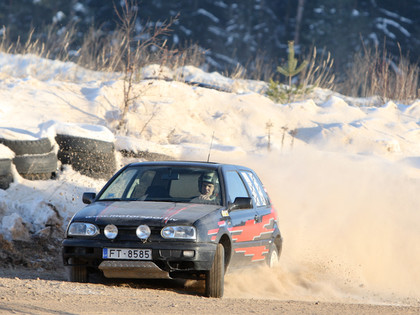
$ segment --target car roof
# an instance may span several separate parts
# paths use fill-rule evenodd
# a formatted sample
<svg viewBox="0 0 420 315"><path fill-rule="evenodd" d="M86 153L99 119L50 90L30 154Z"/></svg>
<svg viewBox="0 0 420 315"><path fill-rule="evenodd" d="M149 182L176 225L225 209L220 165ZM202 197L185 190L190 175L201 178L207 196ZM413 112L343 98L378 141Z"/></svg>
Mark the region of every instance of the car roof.
<svg viewBox="0 0 420 315"><path fill-rule="evenodd" d="M215 169L223 168L227 168L231 169L233 168L238 169L242 169L251 170L247 167L238 165L222 163L213 162L195 161L180 161L169 160L165 161L154 161L136 162L132 163L126 166L170 166L193 167L199 167Z"/></svg>

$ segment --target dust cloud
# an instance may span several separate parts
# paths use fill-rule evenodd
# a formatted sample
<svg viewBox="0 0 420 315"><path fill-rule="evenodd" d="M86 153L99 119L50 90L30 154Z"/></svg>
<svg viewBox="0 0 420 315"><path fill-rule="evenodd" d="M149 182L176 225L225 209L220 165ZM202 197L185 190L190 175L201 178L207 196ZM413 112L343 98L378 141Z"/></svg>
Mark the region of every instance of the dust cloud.
<svg viewBox="0 0 420 315"><path fill-rule="evenodd" d="M227 274L225 296L230 297L265 298L291 300L341 301L363 303L420 304L420 178L413 177L398 163L372 157L352 156L316 151L307 148L287 154L272 154L270 156L232 160L228 162L246 165L256 170L264 183L278 213L280 228L284 239L280 265L274 269L262 268L257 272L249 270Z"/></svg>

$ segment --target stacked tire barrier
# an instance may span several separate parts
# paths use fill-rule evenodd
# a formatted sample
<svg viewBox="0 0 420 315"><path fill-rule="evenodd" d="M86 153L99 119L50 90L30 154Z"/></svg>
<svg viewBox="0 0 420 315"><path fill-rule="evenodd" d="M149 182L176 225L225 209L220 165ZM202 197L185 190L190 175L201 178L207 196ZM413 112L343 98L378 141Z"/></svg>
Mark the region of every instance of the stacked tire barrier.
<svg viewBox="0 0 420 315"><path fill-rule="evenodd" d="M109 179L109 177L113 175L116 170L115 147L114 143L100 140L73 136L61 134L56 134L56 141L59 146L58 157L62 164L70 164L74 170L79 172L84 175L95 178Z"/></svg>
<svg viewBox="0 0 420 315"><path fill-rule="evenodd" d="M57 156L52 143L48 138L44 138L32 140L13 140L0 138L0 142L11 149L16 154L12 161L15 166L18 173L24 178L31 180L44 180L53 178L55 176L57 169ZM4 171L8 168L5 165Z"/></svg>
<svg viewBox="0 0 420 315"><path fill-rule="evenodd" d="M10 159L0 159L0 189L4 190L8 188L10 184L13 180L11 169L12 160Z"/></svg>

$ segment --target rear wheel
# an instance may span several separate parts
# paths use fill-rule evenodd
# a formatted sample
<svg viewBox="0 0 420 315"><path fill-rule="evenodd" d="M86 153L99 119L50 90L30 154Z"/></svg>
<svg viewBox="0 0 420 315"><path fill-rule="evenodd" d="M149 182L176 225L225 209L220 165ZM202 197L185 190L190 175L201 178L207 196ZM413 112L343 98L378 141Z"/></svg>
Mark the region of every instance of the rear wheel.
<svg viewBox="0 0 420 315"><path fill-rule="evenodd" d="M211 270L207 272L205 282L206 292L206 296L210 297L219 298L223 296L224 288L224 272L225 266L224 262L225 258L224 252L224 248L222 244L218 244Z"/></svg>
<svg viewBox="0 0 420 315"><path fill-rule="evenodd" d="M80 263L77 259L70 258L69 264L73 264L67 268L69 268L69 281L73 282L77 282L84 283L88 282L88 276L87 267L82 265L76 265Z"/></svg>
<svg viewBox="0 0 420 315"><path fill-rule="evenodd" d="M269 254L267 258L267 265L271 268L275 267L279 262L279 255L278 250L275 244L273 243L270 248Z"/></svg>

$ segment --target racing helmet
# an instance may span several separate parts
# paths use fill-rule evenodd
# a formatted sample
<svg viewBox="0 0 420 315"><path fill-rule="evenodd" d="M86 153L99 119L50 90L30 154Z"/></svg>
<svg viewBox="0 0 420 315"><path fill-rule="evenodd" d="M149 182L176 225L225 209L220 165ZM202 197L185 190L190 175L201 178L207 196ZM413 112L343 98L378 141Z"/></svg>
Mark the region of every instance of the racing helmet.
<svg viewBox="0 0 420 315"><path fill-rule="evenodd" d="M201 192L202 184L205 183L209 183L214 185L214 190L213 194L216 195L218 194L219 184L219 182L217 174L214 172L206 172L202 174L201 174L198 181L198 187L200 192Z"/></svg>

